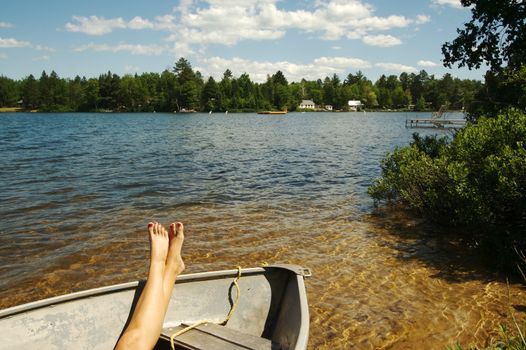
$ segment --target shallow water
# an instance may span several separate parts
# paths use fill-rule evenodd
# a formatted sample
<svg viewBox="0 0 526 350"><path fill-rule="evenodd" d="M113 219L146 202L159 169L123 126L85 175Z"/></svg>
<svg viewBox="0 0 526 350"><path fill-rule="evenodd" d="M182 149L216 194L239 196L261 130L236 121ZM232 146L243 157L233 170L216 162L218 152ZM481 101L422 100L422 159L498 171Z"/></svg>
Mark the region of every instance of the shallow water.
<svg viewBox="0 0 526 350"><path fill-rule="evenodd" d="M440 348L457 341L482 345L492 342L498 323L508 319L509 309L524 318L524 289L511 283L509 292L503 279L484 271L476 257L460 250L452 237L446 237L395 210L376 213L365 189L379 173L379 162L385 153L410 142L412 130L404 129L405 113L292 113L285 116L260 116L253 114L207 115L135 114L0 114L0 308L67 292L144 278L147 265L146 222L154 219L166 224L178 219L186 224L186 239L184 252L188 273L270 263L294 263L312 268L314 276L307 281L311 318L310 349L356 348L377 349Z"/></svg>

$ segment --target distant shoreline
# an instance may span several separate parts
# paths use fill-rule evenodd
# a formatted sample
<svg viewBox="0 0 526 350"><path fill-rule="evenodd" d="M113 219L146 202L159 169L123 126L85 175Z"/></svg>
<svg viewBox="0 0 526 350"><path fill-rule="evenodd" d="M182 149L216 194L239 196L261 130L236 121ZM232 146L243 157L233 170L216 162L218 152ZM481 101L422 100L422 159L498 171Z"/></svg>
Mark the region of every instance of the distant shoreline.
<svg viewBox="0 0 526 350"><path fill-rule="evenodd" d="M91 113L106 114L111 113L115 114L148 113L178 114L180 113L166 112L134 112L112 111L99 111L81 112L49 111L40 111L37 109L30 110L18 107L0 107L0 113L40 113L44 114L49 113ZM432 110L417 111L405 109L367 109L369 110L353 111L343 111L345 110L337 111L336 110L330 111L317 110L307 111L289 111L289 113L365 113L374 112L397 113L403 112L410 113L429 113L434 111ZM229 111L228 114L257 113L254 111L233 111ZM448 110L447 113L462 113L462 110ZM211 114L224 114L225 112L218 111ZM196 112L196 114L208 114L208 112Z"/></svg>
<svg viewBox="0 0 526 350"><path fill-rule="evenodd" d="M33 113L34 112L38 112L38 110L34 109L33 110L29 110L18 107L0 107L0 113L11 113L26 112L30 113L29 112Z"/></svg>

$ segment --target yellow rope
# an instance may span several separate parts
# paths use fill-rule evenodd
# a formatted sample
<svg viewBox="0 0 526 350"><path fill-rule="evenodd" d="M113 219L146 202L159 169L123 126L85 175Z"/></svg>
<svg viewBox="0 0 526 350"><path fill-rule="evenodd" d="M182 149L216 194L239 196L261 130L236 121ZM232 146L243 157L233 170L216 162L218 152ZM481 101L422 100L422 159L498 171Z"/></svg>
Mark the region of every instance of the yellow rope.
<svg viewBox="0 0 526 350"><path fill-rule="evenodd" d="M233 281L233 283L236 288L236 297L233 303L229 312L226 317L223 321L216 323L220 325L225 325L229 321L233 314L238 304L241 292L238 282L241 276L241 267L237 266L238 273L236 277ZM170 338L170 342L172 350L175 350L174 339L179 336L201 325L206 324L211 322L207 320L201 320L173 334Z"/></svg>

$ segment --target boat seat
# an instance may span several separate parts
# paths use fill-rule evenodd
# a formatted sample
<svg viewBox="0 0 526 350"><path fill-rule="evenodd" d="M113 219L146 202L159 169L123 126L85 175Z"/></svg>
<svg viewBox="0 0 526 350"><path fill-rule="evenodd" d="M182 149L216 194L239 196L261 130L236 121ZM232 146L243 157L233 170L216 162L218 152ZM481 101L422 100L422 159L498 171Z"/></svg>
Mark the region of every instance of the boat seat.
<svg viewBox="0 0 526 350"><path fill-rule="evenodd" d="M280 350L281 346L277 343L267 339L253 335L240 332L212 323L208 323L197 327L187 332L180 335L174 339L174 343L177 349L194 350L239 350L243 349L264 350ZM165 328L161 331L160 342L168 343L168 349L171 335L187 327L187 324L183 324L177 327Z"/></svg>

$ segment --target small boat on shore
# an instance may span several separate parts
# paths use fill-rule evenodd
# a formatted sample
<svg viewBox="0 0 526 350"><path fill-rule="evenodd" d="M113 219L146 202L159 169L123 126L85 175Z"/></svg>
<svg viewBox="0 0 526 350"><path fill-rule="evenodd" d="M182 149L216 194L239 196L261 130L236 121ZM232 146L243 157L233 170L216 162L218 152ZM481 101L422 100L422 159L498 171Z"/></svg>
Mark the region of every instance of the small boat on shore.
<svg viewBox="0 0 526 350"><path fill-rule="evenodd" d="M174 341L177 349L290 349L303 350L307 347L309 328L309 314L304 282L304 277L310 276L310 270L294 265L273 265L275 266L198 273L178 276L165 318L162 332L156 349L170 349L170 337L181 329L204 319L210 321L176 337ZM138 281L74 293L0 310L0 349L18 349L35 347L46 349L112 349L129 320L145 283ZM232 308L234 312L225 325L219 325ZM235 297L236 291L233 280L238 276L239 298Z"/></svg>
<svg viewBox="0 0 526 350"><path fill-rule="evenodd" d="M173 112L176 113L185 114L190 113L196 113L196 110L191 109L187 109L183 108L178 111Z"/></svg>
<svg viewBox="0 0 526 350"><path fill-rule="evenodd" d="M261 111L256 113L258 114L275 115L286 114L289 112L287 111Z"/></svg>

